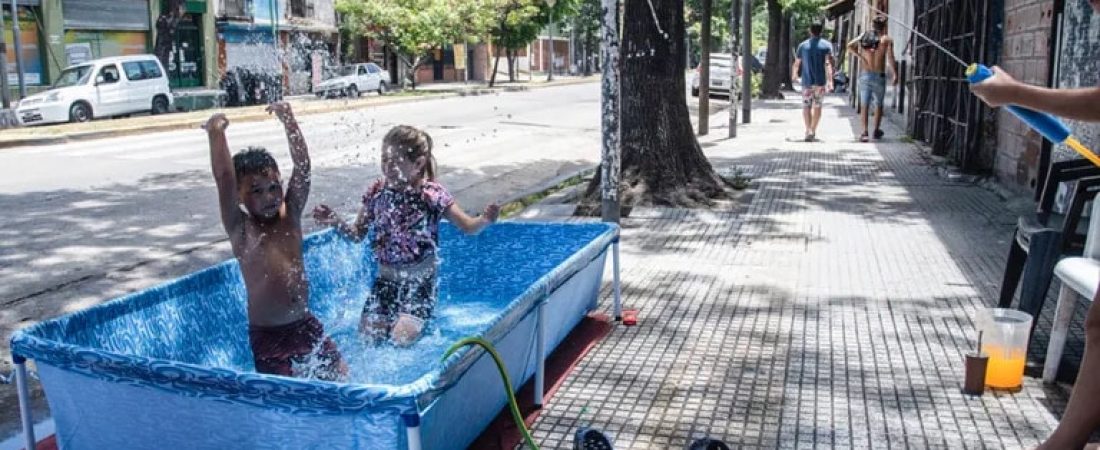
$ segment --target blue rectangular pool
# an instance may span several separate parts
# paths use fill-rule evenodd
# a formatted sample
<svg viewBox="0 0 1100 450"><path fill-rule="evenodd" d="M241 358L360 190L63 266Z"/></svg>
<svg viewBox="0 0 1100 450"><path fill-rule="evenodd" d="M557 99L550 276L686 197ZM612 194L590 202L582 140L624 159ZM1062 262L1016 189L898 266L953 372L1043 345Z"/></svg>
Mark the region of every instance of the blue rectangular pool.
<svg viewBox="0 0 1100 450"><path fill-rule="evenodd" d="M355 330L376 267L367 244L350 243L329 230L309 236L303 246L311 284L311 306L350 364L350 379L346 384L255 374L248 340L245 292L236 261L230 261L150 289L24 329L11 338L15 357L34 360L56 424L58 441L62 449L243 448L403 449L419 441L424 449L462 449L471 443L505 405L505 394L491 359L480 350L466 348L442 363L439 358L450 344L465 336L481 336L494 343L506 361L515 389L538 371L542 361L596 304L607 252L618 239L618 227L607 224L536 224L500 223L471 238L447 224L441 226L440 297L432 330L411 349L363 348Z"/></svg>

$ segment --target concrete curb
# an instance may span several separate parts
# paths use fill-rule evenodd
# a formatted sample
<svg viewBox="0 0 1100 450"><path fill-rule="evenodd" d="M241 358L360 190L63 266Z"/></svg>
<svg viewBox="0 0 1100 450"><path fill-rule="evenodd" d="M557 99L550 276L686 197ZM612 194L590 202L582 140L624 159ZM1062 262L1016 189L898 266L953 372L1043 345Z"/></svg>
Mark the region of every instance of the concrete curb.
<svg viewBox="0 0 1100 450"><path fill-rule="evenodd" d="M375 106L383 106L436 100L454 97L490 95L502 92L525 92L529 90L599 82L597 78L537 84L532 86L505 86L490 88L475 88L441 92L412 97L392 97L382 101L348 102L335 104L331 106L314 109L303 109L295 112L300 116L346 111ZM79 141L100 139L155 132L173 131L197 128L198 122L191 120L178 120L170 123L137 126L126 128L75 132L49 136L4 139L0 136L0 149L37 145L51 145ZM234 109L224 109L232 122L252 122L270 119L266 112L242 112L238 115L233 115Z"/></svg>

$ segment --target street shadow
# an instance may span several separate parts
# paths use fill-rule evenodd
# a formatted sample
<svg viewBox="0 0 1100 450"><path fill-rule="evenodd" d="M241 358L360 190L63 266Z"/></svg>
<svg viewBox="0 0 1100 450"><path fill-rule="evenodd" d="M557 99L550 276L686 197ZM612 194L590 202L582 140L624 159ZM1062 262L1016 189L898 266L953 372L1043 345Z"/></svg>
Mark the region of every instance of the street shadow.
<svg viewBox="0 0 1100 450"><path fill-rule="evenodd" d="M778 415L782 427L795 426L799 444L876 445L886 441L914 447L1003 446L997 430L1015 434L1021 442L1039 442L1050 430L1049 418L1061 416L1069 392L1062 386L1046 386L1034 378L1026 378L1024 391L1014 396L990 392L982 401L961 395L963 353L975 345L974 312L995 305L1005 258L1018 209L989 191L969 183L942 178L933 164L888 121L883 123L891 138L881 142L843 144L840 149L816 150L813 143L777 143L774 147L742 152L707 152L715 168L744 167L753 181L752 201L741 211L659 211L650 217L632 216L625 224L623 240L637 243L637 258L675 258L698 269L712 264L734 272L759 264L779 267L790 260L797 271L798 254L818 244L826 244L840 227L877 227L891 232L885 237L862 235L878 258L892 259L892 274L862 273L846 280L888 283L871 297L853 294L797 299L779 283L737 287L739 293L759 291L762 310L736 307L737 313L728 316L723 302L738 302L731 297L710 299L716 309L704 314L692 306L687 292L712 289L715 281L697 271L634 273L623 297L643 310L641 328L656 328L645 342L668 342L678 354L692 355L691 338L704 330L683 316L708 321L711 313L725 318L719 328L742 339L771 339L772 330L738 329L737 321L758 319L776 304L796 309L803 330L766 345L782 355L764 358L784 361L786 386L778 396L754 383L769 382L769 377L750 377L744 393L739 389L727 406L749 403L760 406L751 413L731 415L751 432L735 427L716 435L745 446L760 445L758 424ZM730 415L728 410L674 414L639 421L610 411L605 425L632 435L649 433L649 444L672 447L686 444L687 434L700 434L712 429L710 417ZM649 386L643 397L661 400L652 410L684 411L683 386L664 395L658 374L645 381L632 374L629 383ZM1031 359L1042 358L1054 305L1053 288L1031 343ZM726 380L754 372L752 360L738 360L737 346L724 343L710 351L733 354ZM807 415L797 412L823 397L830 402L867 406L863 412L821 410ZM1087 305L1079 308L1067 351L1067 365L1078 359L1083 341L1080 328ZM846 330L857 342L836 348L812 326L839 318L843 326L827 330L847 344ZM751 249L756 245L770 250L754 261L720 247ZM702 391L686 390L704 399L730 386L718 377ZM841 125L859 134L859 119L845 106ZM622 371L622 363L593 360L598 373ZM852 413L846 434L821 417L847 417ZM705 358L677 363L700 371L714 362ZM807 370L790 376L808 362L829 374L824 378ZM858 267L847 254L837 254L836 264ZM870 436L854 442L851 434L862 427ZM907 261L919 262L924 271L908 272ZM801 338L817 345L800 347L791 342ZM934 243L937 248L919 248L908 242ZM626 342L613 345L622 352L633 347ZM855 418L878 416L865 426ZM945 411L954 411L952 418L939 417ZM822 220L800 220L806 214ZM863 353L846 353L852 347Z"/></svg>

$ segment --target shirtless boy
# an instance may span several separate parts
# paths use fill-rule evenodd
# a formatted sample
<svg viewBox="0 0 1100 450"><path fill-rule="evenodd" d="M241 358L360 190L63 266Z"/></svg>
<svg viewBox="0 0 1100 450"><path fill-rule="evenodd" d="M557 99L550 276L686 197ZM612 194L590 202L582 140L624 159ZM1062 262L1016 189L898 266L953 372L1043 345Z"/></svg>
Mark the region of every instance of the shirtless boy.
<svg viewBox="0 0 1100 450"><path fill-rule="evenodd" d="M346 376L347 368L334 343L324 335L323 326L308 308L309 286L303 266L301 216L309 194L311 169L307 146L289 105L281 102L270 105L268 112L276 115L284 125L294 166L288 187L284 193L277 163L265 149L251 146L231 157L225 133L230 121L222 114L213 114L204 127L208 133L213 175L217 186L222 223L229 237L234 255L238 259L248 296L249 336L257 372L298 377L338 380Z"/></svg>
<svg viewBox="0 0 1100 450"><path fill-rule="evenodd" d="M876 17L873 22L871 31L848 43L847 50L858 56L861 61L861 73L859 77L858 86L860 96L862 132L860 138L861 143L869 141L868 128L869 109L875 108L874 127L874 139L881 139L884 134L880 128L884 110L883 106L886 87L886 70L889 69L891 77L891 84L897 84L897 65L894 53L894 43L892 38L886 34L887 19L883 17Z"/></svg>

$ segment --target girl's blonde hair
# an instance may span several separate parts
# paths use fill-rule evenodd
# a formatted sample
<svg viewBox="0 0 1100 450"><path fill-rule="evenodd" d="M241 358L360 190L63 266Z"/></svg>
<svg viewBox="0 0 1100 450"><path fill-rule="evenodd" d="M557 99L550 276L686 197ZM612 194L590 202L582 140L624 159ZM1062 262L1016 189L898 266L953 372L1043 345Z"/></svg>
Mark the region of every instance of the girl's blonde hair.
<svg viewBox="0 0 1100 450"><path fill-rule="evenodd" d="M425 157L426 161L424 171L421 175L430 181L434 181L436 177L435 159L432 153L433 147L433 141L429 134L417 128L406 125L400 125L391 129L385 136L383 140L383 148L401 155L410 161L414 161L418 158Z"/></svg>

